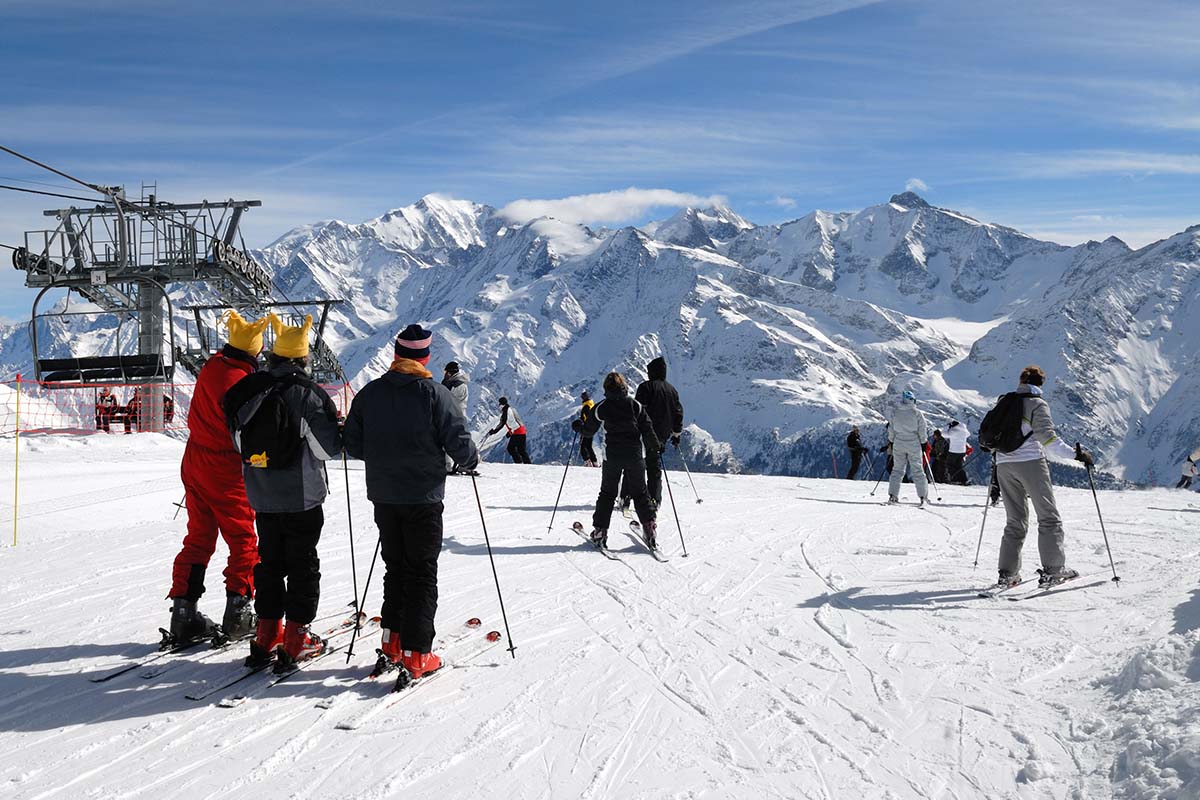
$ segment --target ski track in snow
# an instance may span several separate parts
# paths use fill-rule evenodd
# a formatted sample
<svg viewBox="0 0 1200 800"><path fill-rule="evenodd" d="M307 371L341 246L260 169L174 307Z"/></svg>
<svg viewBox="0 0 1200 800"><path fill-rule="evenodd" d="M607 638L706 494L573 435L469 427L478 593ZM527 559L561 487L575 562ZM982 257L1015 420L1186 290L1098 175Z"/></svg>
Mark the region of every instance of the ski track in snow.
<svg viewBox="0 0 1200 800"><path fill-rule="evenodd" d="M971 568L983 488L941 487L947 504L928 513L880 506L861 482L695 475L704 504L679 503L690 555L683 559L673 516L663 513L659 538L672 561L661 565L614 526L615 561L607 560L568 528L599 490L594 471L570 472L555 530L545 531L560 468L486 464L480 487L516 647L515 661L501 646L445 674L350 732L334 727L382 696L379 686L350 687L372 664L378 633L363 638L350 665L339 654L229 710L182 695L243 657L244 644L218 654L181 656L153 680L134 672L99 685L86 678L153 652L157 627L166 623L170 566L186 524L173 519L180 448L157 444L132 464L102 439L56 459L56 443L44 440L22 459L20 545L3 548L5 591L0 597L0 796L23 800L75 797L318 798L478 797L1083 798L1117 795L1142 798L1180 778L1144 745L1115 766L1127 740L1144 741L1162 729L1177 754L1185 735L1145 720L1157 707L1181 720L1192 685L1174 673L1197 674L1181 657L1200 626L1200 602L1194 599L1192 518L1171 491L1100 493L1123 585L1111 585L1090 492L1060 490L1071 560L1090 585L1016 603L975 597L992 570ZM438 637L457 637L467 616L480 616L486 629L503 629L470 483L450 480L448 486ZM337 613L351 596L344 486L334 480L321 543L324 615ZM360 472L350 472L361 587L376 535ZM224 546L218 546L202 608L219 615ZM993 564L1003 519L990 517L981 563ZM376 570L367 611L378 609L380 573ZM1025 570L1036 568L1036 542L1029 539ZM2 486L11 487L11 466L0 466Z"/></svg>

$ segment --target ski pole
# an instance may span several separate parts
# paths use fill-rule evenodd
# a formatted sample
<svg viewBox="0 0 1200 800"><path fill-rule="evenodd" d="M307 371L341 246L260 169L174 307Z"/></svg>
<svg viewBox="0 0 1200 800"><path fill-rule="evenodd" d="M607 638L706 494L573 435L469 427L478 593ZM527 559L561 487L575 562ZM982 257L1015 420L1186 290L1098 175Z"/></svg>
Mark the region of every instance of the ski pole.
<svg viewBox="0 0 1200 800"><path fill-rule="evenodd" d="M567 460L559 490L556 499L550 522L548 526L548 533L552 529L553 523L565 484L566 476L572 461L575 448L575 444L579 435L577 430L573 435Z"/></svg>
<svg viewBox="0 0 1200 800"><path fill-rule="evenodd" d="M366 597L373 573L374 567L380 551L381 541L381 533L380 533L369 569L364 587L361 601L356 597L356 624L347 649L347 664L349 662L354 653L354 644L361 627L358 621L358 610L365 606Z"/></svg>
<svg viewBox="0 0 1200 800"><path fill-rule="evenodd" d="M184 496L178 503L174 504L177 510L173 516L173 521L177 519L179 512L185 508L186 496L186 491Z"/></svg>
<svg viewBox="0 0 1200 800"><path fill-rule="evenodd" d="M698 504L702 503L702 499L699 496L697 491L685 458L683 456L682 452L678 453L683 465L696 498L696 503ZM679 450L678 445L677 445L675 450Z"/></svg>
<svg viewBox="0 0 1200 800"><path fill-rule="evenodd" d="M991 504L991 488L996 479L995 474L996 470L995 455L993 451L992 478L989 482L988 490L985 496L984 511L975 559L973 565L973 569L977 568L978 566L985 526L989 508Z"/></svg>
<svg viewBox="0 0 1200 800"><path fill-rule="evenodd" d="M933 488L938 501L941 502L942 498L938 489L936 482L933 477L932 467L929 464L929 460L922 448L923 469L928 469L928 476Z"/></svg>
<svg viewBox="0 0 1200 800"><path fill-rule="evenodd" d="M516 646L513 644L504 606L502 594L495 565L479 493L475 476L471 475L472 483L481 520L481 524L484 535L496 587L505 630L509 645L507 649L514 660Z"/></svg>
<svg viewBox="0 0 1200 800"><path fill-rule="evenodd" d="M1087 464L1087 470L1091 489L1096 507L1101 528L1113 575L1112 581L1119 584L1120 580L1115 571L1115 565L1111 551L1099 503L1093 476L1093 467ZM1081 448L1077 442L1077 451Z"/></svg>
<svg viewBox="0 0 1200 800"><path fill-rule="evenodd" d="M356 564L354 544L353 519L350 497L347 457L344 448L342 455L345 486L351 561L352 573L352 582L355 606L355 627L357 631L361 626L362 609L358 606L358 590L356 572Z"/></svg>
<svg viewBox="0 0 1200 800"><path fill-rule="evenodd" d="M688 557L686 545L678 515L676 506L673 499L673 494L663 460L662 453L660 453L660 466L663 481L667 488L668 494L672 509L679 533L683 550L683 556Z"/></svg>
<svg viewBox="0 0 1200 800"><path fill-rule="evenodd" d="M861 480L869 480L870 474L874 473L874 463L869 448L864 448L868 464L868 471L862 476Z"/></svg>
<svg viewBox="0 0 1200 800"><path fill-rule="evenodd" d="M883 478L886 471L886 458L881 458L881 468L879 472L879 476L869 496L874 496Z"/></svg>

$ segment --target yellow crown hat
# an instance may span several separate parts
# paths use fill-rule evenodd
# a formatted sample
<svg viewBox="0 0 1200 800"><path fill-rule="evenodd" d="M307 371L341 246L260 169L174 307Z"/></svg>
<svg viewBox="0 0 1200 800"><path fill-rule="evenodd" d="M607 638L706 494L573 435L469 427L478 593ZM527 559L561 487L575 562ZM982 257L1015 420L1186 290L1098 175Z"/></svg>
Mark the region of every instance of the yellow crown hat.
<svg viewBox="0 0 1200 800"><path fill-rule="evenodd" d="M287 358L301 358L309 355L309 335L312 325L312 318L311 314L305 316L304 324L298 327L288 326L273 313L269 315L270 323L275 334L275 340L272 350L273 354Z"/></svg>
<svg viewBox="0 0 1200 800"><path fill-rule="evenodd" d="M269 323L267 318L247 322L237 311L231 309L224 314L222 321L229 331L228 340L230 345L251 355L256 356L263 350L263 335Z"/></svg>

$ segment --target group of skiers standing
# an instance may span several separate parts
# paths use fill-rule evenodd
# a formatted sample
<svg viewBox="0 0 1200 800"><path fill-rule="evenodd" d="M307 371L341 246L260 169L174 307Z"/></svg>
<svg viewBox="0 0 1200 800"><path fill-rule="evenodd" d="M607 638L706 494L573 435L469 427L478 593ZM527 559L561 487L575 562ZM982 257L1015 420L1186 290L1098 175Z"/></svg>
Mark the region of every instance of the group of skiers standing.
<svg viewBox="0 0 1200 800"><path fill-rule="evenodd" d="M980 445L991 450L994 456L991 489L993 506L1002 498L1006 513L1006 523L1000 549L998 587L1021 584L1021 550L1029 527L1028 505L1031 500L1038 523L1038 543L1042 566L1038 572L1040 584L1051 585L1078 575L1066 567L1062 521L1056 505L1047 458L1076 461L1091 469L1094 464L1093 456L1077 444L1073 449L1057 436L1048 404L1041 393L1046 377L1041 367L1030 365L1022 371L1016 391L1002 396L994 409L984 418L980 432ZM920 505L926 504L929 471L936 475L938 467L930 467L930 455L944 447L947 482L967 485L963 462L970 451L967 441L970 434L963 424L952 420L943 444L927 442L928 424L913 392L906 389L888 422L886 450L889 454L889 505L898 503L901 484L906 472L913 478ZM864 448L857 426L846 439L852 453L851 479L856 471Z"/></svg>
<svg viewBox="0 0 1200 800"><path fill-rule="evenodd" d="M683 409L677 390L667 380L667 365L665 359L658 357L647 364L648 379L637 386L634 397L629 397L629 387L623 375L616 371L608 373L603 382L604 400L595 405L587 392L583 392L580 414L572 423L572 429L580 435L581 453L585 463L597 463L591 441L602 427L605 435L605 456L602 467L601 485L593 516L592 541L600 547L607 547L607 534L618 497L627 498L634 506L646 544L652 550L657 549L657 511L662 501L662 460L668 441L678 448L682 431Z"/></svg>
<svg viewBox="0 0 1200 800"><path fill-rule="evenodd" d="M225 317L229 343L205 363L198 378L188 420L190 434L182 466L188 522L183 548L175 559L170 597L173 603L168 643L180 644L215 635L233 639L253 634L247 666L262 666L273 661L279 673L323 651L327 644L310 630L320 596L320 562L317 547L323 525L322 505L328 493L322 462L346 453L365 462L367 495L373 504L385 571L380 654L387 666L417 678L440 667L440 659L432 651L437 595L437 565L442 543L442 503L448 464L472 471L480 459L454 391L453 371L447 366L446 386L433 380L428 368L433 335L418 325L410 325L398 335L389 372L367 384L356 396L344 422L327 394L309 376L309 316L301 327L288 326L274 316L250 322L231 310ZM219 627L197 609L218 534L224 538L231 552L225 573L226 609ZM259 360L267 326L274 328L274 343L263 370Z"/></svg>

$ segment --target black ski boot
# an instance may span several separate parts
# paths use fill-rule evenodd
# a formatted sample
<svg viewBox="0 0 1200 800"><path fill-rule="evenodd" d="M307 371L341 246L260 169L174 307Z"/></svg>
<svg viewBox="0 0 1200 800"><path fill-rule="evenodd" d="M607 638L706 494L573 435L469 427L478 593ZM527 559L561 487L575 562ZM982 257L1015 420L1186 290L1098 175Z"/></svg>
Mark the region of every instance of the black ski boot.
<svg viewBox="0 0 1200 800"><path fill-rule="evenodd" d="M650 521L643 527L643 535L646 545L652 550L657 550L657 543L656 539L657 525L655 521Z"/></svg>
<svg viewBox="0 0 1200 800"><path fill-rule="evenodd" d="M166 649L188 646L211 638L216 630L216 624L197 609L197 601L180 598L173 598L170 626L170 630L160 629L164 637L159 648Z"/></svg>
<svg viewBox="0 0 1200 800"><path fill-rule="evenodd" d="M1075 570L1062 567L1054 570L1048 569L1042 570L1038 570L1038 587L1041 589L1048 589L1078 577L1079 573Z"/></svg>
<svg viewBox="0 0 1200 800"><path fill-rule="evenodd" d="M593 529L591 536L591 542L600 548L605 549L607 548L607 530L601 529Z"/></svg>
<svg viewBox="0 0 1200 800"><path fill-rule="evenodd" d="M221 646L235 640L243 638L254 632L257 618L253 611L252 597L238 594L227 594L227 603L220 628L214 632L213 640L215 646Z"/></svg>

